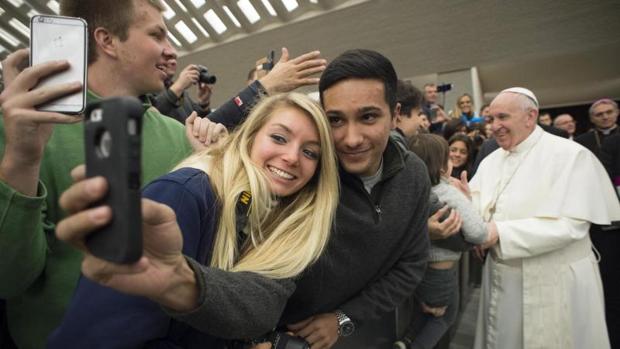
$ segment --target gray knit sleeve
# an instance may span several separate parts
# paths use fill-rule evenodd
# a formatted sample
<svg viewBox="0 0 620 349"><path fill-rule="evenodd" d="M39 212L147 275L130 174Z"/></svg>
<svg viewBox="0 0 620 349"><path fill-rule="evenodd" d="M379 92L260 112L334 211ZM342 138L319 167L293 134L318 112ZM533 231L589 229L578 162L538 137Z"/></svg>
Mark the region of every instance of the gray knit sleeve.
<svg viewBox="0 0 620 349"><path fill-rule="evenodd" d="M462 219L463 223L461 229L462 232L466 241L475 244L480 244L487 240L487 233L486 224L470 202L464 194L444 180L443 180L433 188L433 192L435 192L441 201L445 202L450 207L456 210Z"/></svg>
<svg viewBox="0 0 620 349"><path fill-rule="evenodd" d="M201 331L217 337L231 339L252 339L272 330L276 326L288 299L295 289L295 282L291 279L270 279L254 273L246 272L228 272L204 266L187 257L190 266L195 272L199 289L199 307L191 312L181 313L164 308L169 315Z"/></svg>

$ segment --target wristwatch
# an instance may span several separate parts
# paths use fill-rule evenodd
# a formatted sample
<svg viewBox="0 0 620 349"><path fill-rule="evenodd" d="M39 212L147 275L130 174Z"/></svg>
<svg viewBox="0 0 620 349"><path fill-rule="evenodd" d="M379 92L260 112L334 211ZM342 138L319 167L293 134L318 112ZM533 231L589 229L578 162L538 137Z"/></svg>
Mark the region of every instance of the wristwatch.
<svg viewBox="0 0 620 349"><path fill-rule="evenodd" d="M338 335L341 337L345 337L349 336L354 332L355 328L355 326L352 320L345 314L340 310L335 310L335 314L337 318L339 327L338 331Z"/></svg>

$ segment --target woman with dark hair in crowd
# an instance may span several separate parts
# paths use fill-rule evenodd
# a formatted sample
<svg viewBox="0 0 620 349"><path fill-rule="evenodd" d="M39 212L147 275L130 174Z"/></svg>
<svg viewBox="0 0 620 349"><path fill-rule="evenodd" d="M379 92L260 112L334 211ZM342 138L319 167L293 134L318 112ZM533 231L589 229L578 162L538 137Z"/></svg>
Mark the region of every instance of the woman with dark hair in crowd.
<svg viewBox="0 0 620 349"><path fill-rule="evenodd" d="M466 134L455 134L448 140L449 148L449 155L453 166L451 176L460 179L462 171L467 171L469 180L469 176L471 165L475 157L474 150L474 143Z"/></svg>

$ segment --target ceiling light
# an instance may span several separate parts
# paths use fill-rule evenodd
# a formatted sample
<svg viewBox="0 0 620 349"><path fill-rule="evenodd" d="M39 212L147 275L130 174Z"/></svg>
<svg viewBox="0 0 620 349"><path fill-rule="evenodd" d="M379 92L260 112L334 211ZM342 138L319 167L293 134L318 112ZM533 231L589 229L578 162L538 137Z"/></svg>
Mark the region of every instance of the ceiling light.
<svg viewBox="0 0 620 349"><path fill-rule="evenodd" d="M241 28L241 24L240 23L234 15L226 5L224 5L223 8L226 13L234 24L239 28Z"/></svg>
<svg viewBox="0 0 620 349"><path fill-rule="evenodd" d="M46 5L47 5L47 7L51 9L54 13L59 14L59 4L58 2L54 0L50 0Z"/></svg>
<svg viewBox="0 0 620 349"><path fill-rule="evenodd" d="M205 37L209 37L209 35L205 28L194 18L192 17L191 19L194 24Z"/></svg>
<svg viewBox="0 0 620 349"><path fill-rule="evenodd" d="M295 9L299 6L297 1L295 0L281 0L284 5L289 12L293 11Z"/></svg>
<svg viewBox="0 0 620 349"><path fill-rule="evenodd" d="M214 29L219 35L228 29L219 17L214 11L215 10L211 9L205 13L204 16L207 21Z"/></svg>
<svg viewBox="0 0 620 349"><path fill-rule="evenodd" d="M240 0L236 3L240 9L244 14L250 23L256 23L260 18L260 17L253 5L251 4L249 0Z"/></svg>
<svg viewBox="0 0 620 349"><path fill-rule="evenodd" d="M267 10L271 16L277 16L277 14L274 9L269 0L261 0L264 6Z"/></svg>
<svg viewBox="0 0 620 349"><path fill-rule="evenodd" d="M172 18L176 15L175 11L164 1L162 2L165 8L165 11L163 12L163 16L168 20Z"/></svg>
<svg viewBox="0 0 620 349"><path fill-rule="evenodd" d="M194 43L197 39L197 37L186 24L184 21L180 20L175 25L175 27L190 44Z"/></svg>
<svg viewBox="0 0 620 349"><path fill-rule="evenodd" d="M19 44L20 43L18 39L17 39L12 35L5 31L4 29L0 28L0 37L12 45L12 46L17 47Z"/></svg>
<svg viewBox="0 0 620 349"><path fill-rule="evenodd" d="M15 18L12 18L9 22L10 25L21 33L25 36L28 37L30 36L30 32L28 27Z"/></svg>
<svg viewBox="0 0 620 349"><path fill-rule="evenodd" d="M197 9L204 5L206 1L204 0L191 0L191 1L195 8L197 8Z"/></svg>

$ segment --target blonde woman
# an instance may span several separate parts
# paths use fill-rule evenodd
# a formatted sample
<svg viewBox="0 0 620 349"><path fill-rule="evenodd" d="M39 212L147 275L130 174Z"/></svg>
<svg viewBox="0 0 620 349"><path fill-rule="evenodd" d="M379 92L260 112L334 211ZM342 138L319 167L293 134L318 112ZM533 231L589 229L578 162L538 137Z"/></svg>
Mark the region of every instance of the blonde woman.
<svg viewBox="0 0 620 349"><path fill-rule="evenodd" d="M466 93L458 98L452 114L452 118L461 120L462 123L469 127L473 124L479 123L485 120L475 114L474 108L473 99L470 94Z"/></svg>
<svg viewBox="0 0 620 349"><path fill-rule="evenodd" d="M259 102L239 129L216 145L185 160L171 173L149 184L144 191L144 196L167 205L173 209L183 236L183 261L195 274L194 292L200 283L206 284L206 295L196 295L191 292L168 292L166 285L160 288L160 294L147 295L152 299L122 294L84 278L80 282L62 324L49 339L49 347L83 347L94 346L110 348L171 346L213 348L223 347L223 338L254 338L275 327L283 306L269 299L287 297L294 289L293 279L318 258L326 245L338 200L337 164L327 119L318 105L298 92L269 97ZM106 271L94 257L87 254L82 272L97 282L128 293L141 294L140 287L153 289L153 284L167 285L166 280L177 275L163 273L161 252L151 254L146 241L144 256L130 275ZM209 328L209 333L205 334L171 318L157 303L179 309L182 302L192 305L184 310L210 309L203 328ZM235 294L237 283L255 283L255 291L251 294ZM180 295L163 301L163 293ZM182 314L174 313L175 318L182 318ZM173 253L176 260L180 251Z"/></svg>

